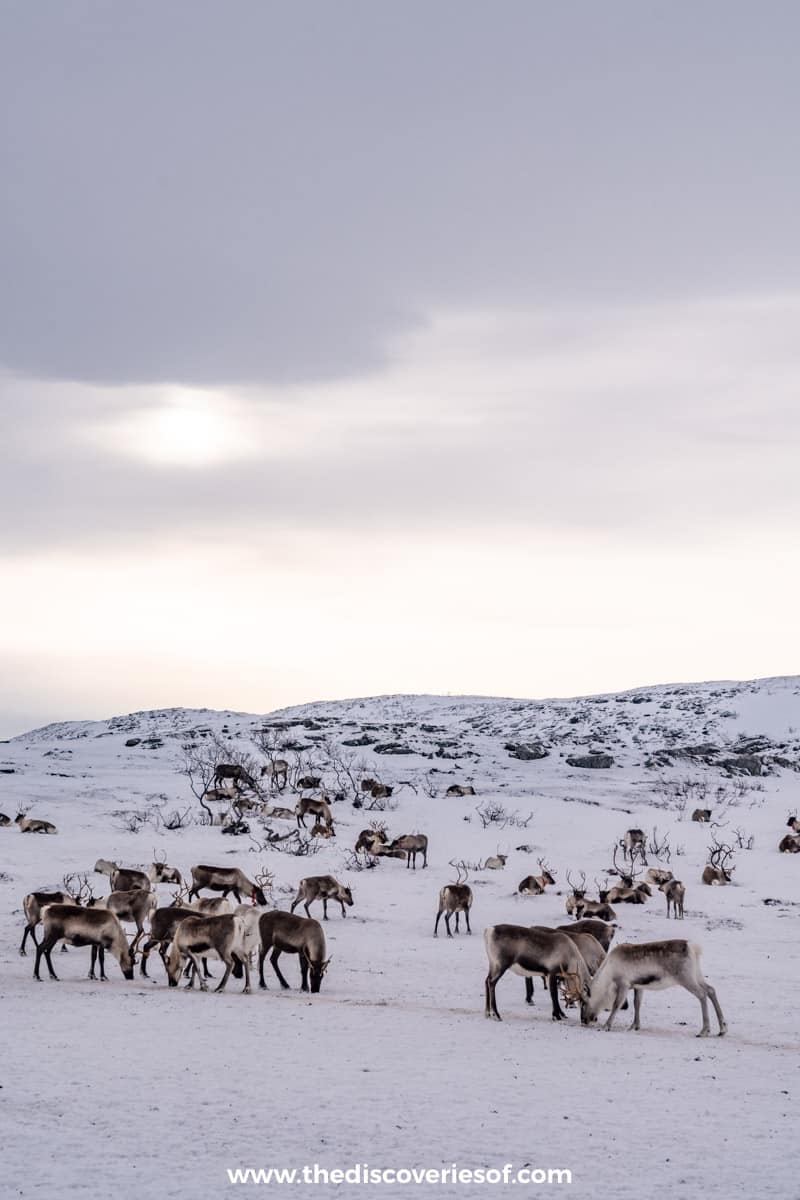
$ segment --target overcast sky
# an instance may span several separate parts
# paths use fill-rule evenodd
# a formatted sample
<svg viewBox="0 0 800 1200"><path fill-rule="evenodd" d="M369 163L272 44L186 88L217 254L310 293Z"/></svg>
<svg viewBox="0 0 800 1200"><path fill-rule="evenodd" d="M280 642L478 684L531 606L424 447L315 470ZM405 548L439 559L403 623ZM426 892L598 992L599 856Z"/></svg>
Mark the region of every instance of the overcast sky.
<svg viewBox="0 0 800 1200"><path fill-rule="evenodd" d="M400 691L543 695L600 691L677 679L732 678L800 672L796 626L800 500L800 146L800 9L794 2L468 2L85 2L4 3L0 44L0 679L0 737L46 721L178 704L259 710L307 700Z"/></svg>

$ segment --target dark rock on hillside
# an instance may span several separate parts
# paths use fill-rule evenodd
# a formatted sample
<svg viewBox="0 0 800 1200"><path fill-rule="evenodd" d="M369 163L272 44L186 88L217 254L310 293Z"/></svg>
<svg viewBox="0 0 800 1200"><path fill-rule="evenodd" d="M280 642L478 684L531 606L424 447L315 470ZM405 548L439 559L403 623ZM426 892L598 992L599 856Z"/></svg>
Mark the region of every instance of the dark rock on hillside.
<svg viewBox="0 0 800 1200"><path fill-rule="evenodd" d="M355 738L346 739L342 741L342 745L350 747L362 747L371 745L377 740L375 737L371 736L366 733L362 733L359 737Z"/></svg>
<svg viewBox="0 0 800 1200"><path fill-rule="evenodd" d="M524 761L533 761L542 759L548 756L549 752L548 748L538 741L533 743L506 743L504 747L509 753L511 757Z"/></svg>
<svg viewBox="0 0 800 1200"><path fill-rule="evenodd" d="M738 754L734 757L723 759L717 765L730 774L757 776L768 773L768 769L761 758L755 755Z"/></svg>
<svg viewBox="0 0 800 1200"><path fill-rule="evenodd" d="M132 737L125 741L125 747L131 748L136 746L140 744L141 738L136 737Z"/></svg>
<svg viewBox="0 0 800 1200"><path fill-rule="evenodd" d="M374 745L374 752L379 754L394 755L410 755L416 752L405 744L396 742Z"/></svg>
<svg viewBox="0 0 800 1200"><path fill-rule="evenodd" d="M579 756L567 756L566 763L570 766L588 769L605 769L610 768L615 761L611 755L599 753Z"/></svg>

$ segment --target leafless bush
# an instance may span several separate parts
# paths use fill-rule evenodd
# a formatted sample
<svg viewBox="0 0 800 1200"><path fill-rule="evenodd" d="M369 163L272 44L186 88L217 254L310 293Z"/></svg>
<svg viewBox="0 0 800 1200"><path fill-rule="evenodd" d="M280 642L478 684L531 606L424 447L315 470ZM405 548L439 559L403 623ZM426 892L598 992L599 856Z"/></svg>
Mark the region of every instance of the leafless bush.
<svg viewBox="0 0 800 1200"><path fill-rule="evenodd" d="M520 817L518 810L509 813L499 801L486 800L475 807L475 811L478 815L484 829L492 827L501 828L511 827L520 828L527 828L533 816L532 812L525 817Z"/></svg>
<svg viewBox="0 0 800 1200"><path fill-rule="evenodd" d="M744 830L738 827L734 830L733 835L736 844L736 848L746 850L752 850L754 847L755 836L746 834Z"/></svg>
<svg viewBox="0 0 800 1200"><path fill-rule="evenodd" d="M657 830L657 826L654 826L652 835L649 841L647 849L651 855L664 862L669 863L671 856L671 851L668 834L663 835L660 839Z"/></svg>
<svg viewBox="0 0 800 1200"><path fill-rule="evenodd" d="M214 787L215 769L220 762L229 762L241 767L250 777L255 779L258 773L258 767L253 757L237 750L219 736L215 734L200 744L194 742L183 744L182 749L182 763L177 772L187 779L190 790L202 809L204 814L199 823L209 825L214 824L214 813L205 798L207 792Z"/></svg>
<svg viewBox="0 0 800 1200"><path fill-rule="evenodd" d="M359 871L374 869L378 867L380 859L362 851L349 850L345 854L343 860L343 867L347 870Z"/></svg>
<svg viewBox="0 0 800 1200"><path fill-rule="evenodd" d="M174 831L186 828L195 823L191 808L191 805L183 810L174 809L169 813L161 818L165 830Z"/></svg>
<svg viewBox="0 0 800 1200"><path fill-rule="evenodd" d="M250 831L249 836L252 843L252 850L261 853L268 850L300 857L314 855L322 849L321 839L315 838L297 829L282 834L265 824L257 837Z"/></svg>

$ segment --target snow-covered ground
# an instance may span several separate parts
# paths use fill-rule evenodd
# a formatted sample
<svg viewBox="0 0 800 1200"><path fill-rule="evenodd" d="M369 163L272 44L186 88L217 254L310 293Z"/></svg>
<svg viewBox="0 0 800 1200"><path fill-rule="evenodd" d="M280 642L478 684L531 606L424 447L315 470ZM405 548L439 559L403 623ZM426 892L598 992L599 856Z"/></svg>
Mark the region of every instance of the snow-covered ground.
<svg viewBox="0 0 800 1200"><path fill-rule="evenodd" d="M4 1036L0 1098L3 1187L9 1195L210 1197L235 1192L227 1167L406 1167L569 1167L575 1197L734 1197L754 1192L788 1199L800 1195L792 1136L800 1086L795 990L800 981L800 857L776 852L789 815L800 803L800 678L659 687L618 696L538 702L450 697L390 697L306 706L264 716L175 710L51 726L0 744L0 810L13 818L19 806L57 823L58 836L22 836L14 825L1 829L0 974ZM344 921L332 905L326 931L332 961L319 996L281 991L268 969L269 991L243 996L235 979L222 996L168 988L158 958L151 959L152 981L125 982L112 959L106 985L87 980L88 949L53 957L62 982L32 981L33 957L19 957L22 896L107 857L129 865L149 863L156 848L187 875L192 864L238 865L251 877L263 866L275 873L274 904L287 909L300 877L331 872L352 886L355 904ZM553 1021L539 983L533 1010L524 1005L522 979L508 974L497 987L502 1024L483 1019L484 927L492 923L563 924L567 869L603 880L615 842L630 825L670 836L672 869L687 885L685 922L668 922L659 893L644 906L618 906L619 942L682 936L698 941L730 1026L729 1037L695 1040L701 1017L696 999L677 989L645 995L640 1034L628 1033L626 1013L613 1032ZM312 765L323 766L331 745L395 789L396 808L382 813L353 809L350 796L334 806L337 836L312 858L253 850L251 841L196 824L178 831L126 831L125 810L183 808L193 800L179 768L184 743L205 744L214 733L253 754L252 735L267 722ZM384 860L375 870L351 871L345 861L359 831L376 817L393 833L426 832L430 845L427 871ZM733 886L713 889L700 884L710 829L689 820L694 805L712 807L727 841L738 828L755 846L737 853ZM449 860L471 862L473 936L432 938L439 886L455 877ZM502 1187L451 1183L330 1187L342 1195L480 1196ZM542 855L557 871L557 886L540 898L521 898L515 888ZM494 801L529 824L484 827L475 808ZM607 770L569 766L566 758L602 750L615 760ZM498 852L509 854L505 871L476 871L473 865ZM546 757L521 762L506 747L543 745ZM272 1190L308 1196L329 1189L299 1183ZM453 782L475 786L476 797L445 797ZM397 744L409 754L374 753L375 744ZM288 979L300 983L296 961L283 960ZM105 876L89 875L98 894L108 889ZM371 745L341 747L364 736Z"/></svg>

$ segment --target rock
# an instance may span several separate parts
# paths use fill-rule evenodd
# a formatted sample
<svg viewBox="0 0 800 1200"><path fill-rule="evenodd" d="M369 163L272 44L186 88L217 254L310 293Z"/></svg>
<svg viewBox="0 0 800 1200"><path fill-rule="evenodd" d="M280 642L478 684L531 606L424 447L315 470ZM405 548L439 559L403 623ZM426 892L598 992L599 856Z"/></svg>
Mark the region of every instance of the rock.
<svg viewBox="0 0 800 1200"><path fill-rule="evenodd" d="M761 758L755 755L742 755L720 760L719 767L731 774L759 776L768 772Z"/></svg>
<svg viewBox="0 0 800 1200"><path fill-rule="evenodd" d="M350 747L361 747L371 745L377 740L366 733L362 733L360 737L343 740L342 745Z"/></svg>
<svg viewBox="0 0 800 1200"><path fill-rule="evenodd" d="M513 757L522 761L533 761L543 759L549 755L549 749L540 742L532 743L507 743L504 747L509 753Z"/></svg>
<svg viewBox="0 0 800 1200"><path fill-rule="evenodd" d="M567 756L566 763L570 766L589 769L605 769L610 768L615 761L611 755L599 753L594 754L573 756Z"/></svg>
<svg viewBox="0 0 800 1200"><path fill-rule="evenodd" d="M405 744L396 742L374 745L374 752L379 754L396 755L410 755L415 753L412 749Z"/></svg>
<svg viewBox="0 0 800 1200"><path fill-rule="evenodd" d="M125 747L131 748L136 746L140 744L142 738L133 737L126 740Z"/></svg>

